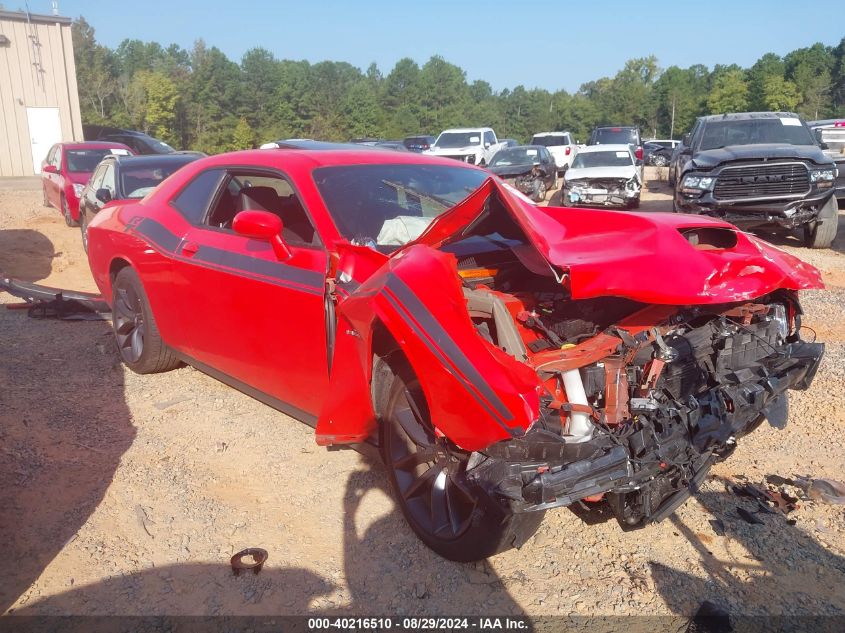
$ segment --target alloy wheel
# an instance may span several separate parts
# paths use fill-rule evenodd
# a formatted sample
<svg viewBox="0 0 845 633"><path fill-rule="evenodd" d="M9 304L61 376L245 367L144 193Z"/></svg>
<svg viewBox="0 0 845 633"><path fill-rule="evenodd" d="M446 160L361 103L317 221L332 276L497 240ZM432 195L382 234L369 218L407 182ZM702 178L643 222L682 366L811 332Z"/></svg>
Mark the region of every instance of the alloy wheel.
<svg viewBox="0 0 845 633"><path fill-rule="evenodd" d="M140 297L132 286L117 288L113 315L117 342L119 351L124 360L133 363L138 362L143 352L144 347L145 327L143 311Z"/></svg>

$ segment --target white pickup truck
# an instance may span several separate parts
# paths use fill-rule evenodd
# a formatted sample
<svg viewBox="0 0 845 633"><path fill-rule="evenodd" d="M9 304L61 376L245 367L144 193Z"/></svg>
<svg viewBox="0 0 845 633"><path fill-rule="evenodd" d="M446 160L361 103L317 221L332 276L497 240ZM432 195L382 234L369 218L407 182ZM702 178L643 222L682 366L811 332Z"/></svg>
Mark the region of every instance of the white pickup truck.
<svg viewBox="0 0 845 633"><path fill-rule="evenodd" d="M499 142L495 133L491 128L483 127L481 128L461 128L449 129L442 132L430 149L423 152L427 154L451 158L472 164L484 166L488 164L495 153L505 145Z"/></svg>

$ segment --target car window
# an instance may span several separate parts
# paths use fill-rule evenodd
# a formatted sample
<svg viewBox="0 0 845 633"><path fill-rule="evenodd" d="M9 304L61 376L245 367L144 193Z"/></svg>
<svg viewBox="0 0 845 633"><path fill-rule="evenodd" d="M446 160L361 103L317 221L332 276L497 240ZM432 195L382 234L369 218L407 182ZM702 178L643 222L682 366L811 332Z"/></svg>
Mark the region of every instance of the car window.
<svg viewBox="0 0 845 633"><path fill-rule="evenodd" d="M634 161L630 152L625 150L617 151L580 152L576 155L571 168L615 167L633 165Z"/></svg>
<svg viewBox="0 0 845 633"><path fill-rule="evenodd" d="M282 237L288 244L298 246L318 246L322 243L303 205L288 181L282 177L238 170L228 174L226 187L222 189L205 218L205 225L231 231L232 223L236 214L245 210L267 211L279 216L282 221Z"/></svg>
<svg viewBox="0 0 845 633"><path fill-rule="evenodd" d="M340 233L354 244L366 246L388 253L419 236L433 219L465 198L482 184L488 176L482 170L429 164L380 164L376 165L350 165L321 167L313 172L314 181Z"/></svg>
<svg viewBox="0 0 845 633"><path fill-rule="evenodd" d="M210 169L200 173L171 200L171 205L175 208L190 222L197 224L201 223L225 173L224 169Z"/></svg>
<svg viewBox="0 0 845 633"><path fill-rule="evenodd" d="M106 156L113 153L117 154L121 153L121 150L117 149L113 150L109 149L75 149L66 151L67 167L67 171L75 173L89 173L93 172L102 159ZM122 150L122 153L126 153L126 150Z"/></svg>
<svg viewBox="0 0 845 633"><path fill-rule="evenodd" d="M105 165L100 165L96 170L90 180L89 186L92 191L95 192L102 187L102 182L103 176L105 169Z"/></svg>
<svg viewBox="0 0 845 633"><path fill-rule="evenodd" d="M486 131L488 132L484 132L484 143L492 145L496 143L496 141L495 137L492 132Z"/></svg>
<svg viewBox="0 0 845 633"><path fill-rule="evenodd" d="M172 160L163 160L159 163L146 161L138 164L131 160L123 164L119 174L121 187L124 198L139 199L144 197L163 181L184 165L196 159L192 156L185 156L183 160L176 161Z"/></svg>
<svg viewBox="0 0 845 633"><path fill-rule="evenodd" d="M56 150L56 146L54 146L50 148L50 149L45 160L46 164L51 165L53 165L54 158Z"/></svg>
<svg viewBox="0 0 845 633"><path fill-rule="evenodd" d="M61 148L57 146L56 151L54 157L54 161L53 163L59 172L62 168L63 153Z"/></svg>
<svg viewBox="0 0 845 633"><path fill-rule="evenodd" d="M594 132L590 145L611 144L638 144L638 136L636 130L631 128L597 128Z"/></svg>
<svg viewBox="0 0 845 633"><path fill-rule="evenodd" d="M115 181L114 164L115 163L111 162L104 166L103 178L101 188L108 189L114 198L115 194Z"/></svg>

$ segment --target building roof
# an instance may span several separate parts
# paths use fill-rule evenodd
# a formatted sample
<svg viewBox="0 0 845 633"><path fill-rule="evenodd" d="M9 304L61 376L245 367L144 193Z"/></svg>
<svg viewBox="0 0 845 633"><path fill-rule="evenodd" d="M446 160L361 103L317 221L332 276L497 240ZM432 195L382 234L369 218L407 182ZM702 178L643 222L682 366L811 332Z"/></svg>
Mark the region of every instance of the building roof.
<svg viewBox="0 0 845 633"><path fill-rule="evenodd" d="M72 19L68 17L53 15L35 14L22 11L12 11L0 10L0 20L8 20L26 22L31 22L45 24L56 24L56 23L69 25L72 23Z"/></svg>

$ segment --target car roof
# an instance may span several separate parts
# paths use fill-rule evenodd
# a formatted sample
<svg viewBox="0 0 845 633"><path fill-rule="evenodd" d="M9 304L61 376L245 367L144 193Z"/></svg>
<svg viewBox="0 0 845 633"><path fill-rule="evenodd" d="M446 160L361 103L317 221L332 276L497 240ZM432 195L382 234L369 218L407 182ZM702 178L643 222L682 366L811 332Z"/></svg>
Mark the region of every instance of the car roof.
<svg viewBox="0 0 845 633"><path fill-rule="evenodd" d="M282 140L272 141L264 145L276 144L276 147L266 147L262 146L263 149L290 149L320 151L340 151L338 150L349 151L360 150L364 147L369 146L362 143L343 143L323 141L318 141L307 139L280 139Z"/></svg>
<svg viewBox="0 0 845 633"><path fill-rule="evenodd" d="M791 112L744 112L740 113L729 113L704 116L699 119L704 122L729 121L760 119L795 118L799 118L798 114Z"/></svg>
<svg viewBox="0 0 845 633"><path fill-rule="evenodd" d="M452 132L463 133L467 132L488 131L494 131L489 127L469 127L467 128L451 128L443 130L444 131L440 133Z"/></svg>
<svg viewBox="0 0 845 633"><path fill-rule="evenodd" d="M304 168L366 164L435 164L472 169L481 169L453 159L419 154L411 152L398 152L388 149L353 144L352 148L294 149L286 148L249 150L219 154L199 159L196 163L201 163L205 167L237 164L242 166L249 165L275 167L282 161L288 165Z"/></svg>
<svg viewBox="0 0 845 633"><path fill-rule="evenodd" d="M837 119L833 119L819 120L811 121L807 122L808 126L813 128L818 127L845 127L845 118L841 118Z"/></svg>
<svg viewBox="0 0 845 633"><path fill-rule="evenodd" d="M630 129L638 129L638 126L634 125L604 125L602 126L597 126L593 129L595 130L610 129L614 130L619 129L617 130Z"/></svg>
<svg viewBox="0 0 845 633"><path fill-rule="evenodd" d="M593 153L603 151L621 151L630 152L630 146L627 144L601 144L599 145L594 145L588 146L580 150L579 153Z"/></svg>
<svg viewBox="0 0 845 633"><path fill-rule="evenodd" d="M561 135L570 134L570 132L566 131L556 131L554 132L546 132L536 133L532 136L534 137L553 136L557 136Z"/></svg>
<svg viewBox="0 0 845 633"><path fill-rule="evenodd" d="M186 164L203 157L199 154L181 153L172 153L170 154L132 155L127 156L113 155L106 156L103 160L113 160L123 166L130 165L134 167L155 166L159 166L173 164Z"/></svg>
<svg viewBox="0 0 845 633"><path fill-rule="evenodd" d="M107 141L86 141L84 142L67 142L57 144L66 149L72 150L77 149L124 149L132 151L129 147L122 143Z"/></svg>

